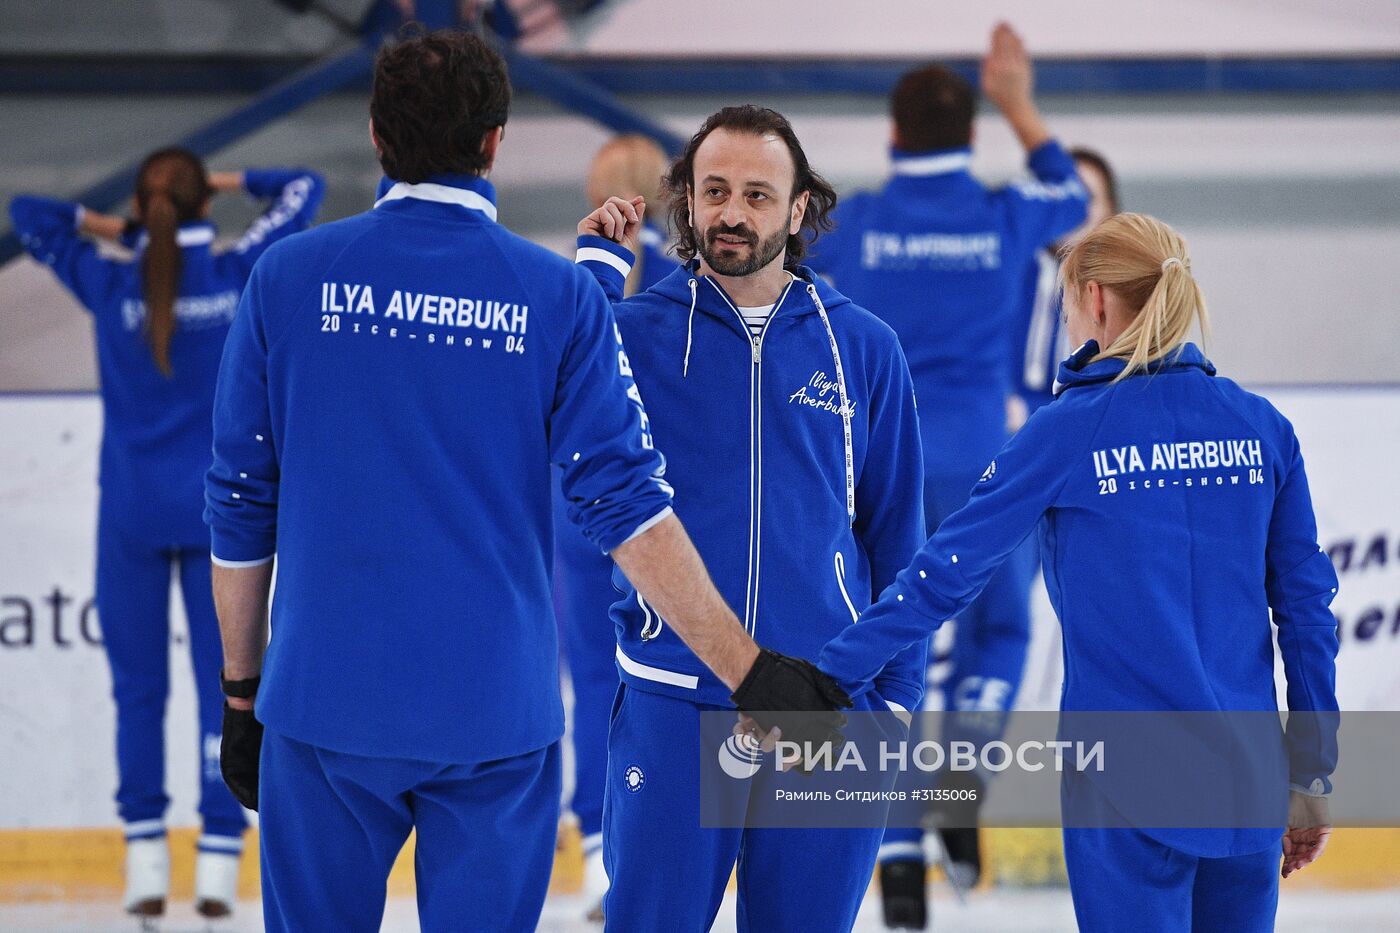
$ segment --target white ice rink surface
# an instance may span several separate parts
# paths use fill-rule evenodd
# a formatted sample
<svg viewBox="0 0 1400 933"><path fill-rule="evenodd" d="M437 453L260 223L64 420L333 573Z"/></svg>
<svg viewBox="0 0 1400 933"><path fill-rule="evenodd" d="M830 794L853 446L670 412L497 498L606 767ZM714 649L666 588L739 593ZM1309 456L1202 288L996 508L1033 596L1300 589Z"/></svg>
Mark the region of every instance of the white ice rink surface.
<svg viewBox="0 0 1400 933"><path fill-rule="evenodd" d="M1069 894L1065 889L1021 889L980 892L963 905L941 892L934 893L932 930L948 933L1060 933L1075 930ZM1278 933L1378 933L1394 931L1400 923L1400 889L1384 891L1333 892L1313 890L1283 891L1277 923ZM51 933L132 933L139 928L137 921L119 915L117 903L93 902L80 905L42 904L0 906L0 929L12 933L47 931ZM255 933L263 930L257 902L244 902L234 919L213 924L199 919L189 905L174 905L172 912L154 928L164 933ZM580 897L555 897L548 900L539 929L551 933L592 933L601 929L583 920L584 904ZM382 929L386 933L412 933L419 930L414 901L403 898L390 900ZM871 933L882 930L877 896L870 892L854 930ZM733 896L726 897L714 931L735 930Z"/></svg>

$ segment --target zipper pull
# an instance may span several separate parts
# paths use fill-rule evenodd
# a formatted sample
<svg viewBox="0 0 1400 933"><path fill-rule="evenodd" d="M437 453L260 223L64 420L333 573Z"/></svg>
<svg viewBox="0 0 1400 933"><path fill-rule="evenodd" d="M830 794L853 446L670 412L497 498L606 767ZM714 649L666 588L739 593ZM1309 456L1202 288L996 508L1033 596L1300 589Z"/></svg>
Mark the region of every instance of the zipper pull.
<svg viewBox="0 0 1400 933"><path fill-rule="evenodd" d="M760 364L762 360L761 353L761 344L759 340L752 340L752 360L754 364Z"/></svg>

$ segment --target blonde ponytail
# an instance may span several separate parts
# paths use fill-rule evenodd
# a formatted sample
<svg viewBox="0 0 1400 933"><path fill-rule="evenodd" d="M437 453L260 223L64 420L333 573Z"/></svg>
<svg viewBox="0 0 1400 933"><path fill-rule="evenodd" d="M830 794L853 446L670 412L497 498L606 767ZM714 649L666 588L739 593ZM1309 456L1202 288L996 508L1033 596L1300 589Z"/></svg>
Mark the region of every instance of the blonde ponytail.
<svg viewBox="0 0 1400 933"><path fill-rule="evenodd" d="M1080 295L1090 280L1117 294L1129 308L1137 309L1131 323L1096 359L1119 358L1127 363L1114 382L1146 369L1153 363L1181 350L1194 326L1199 326L1203 341L1209 337L1210 328L1204 297L1191 272L1185 242L1171 227L1147 215L1122 212L1099 223L1071 248L1062 265L1064 288Z"/></svg>

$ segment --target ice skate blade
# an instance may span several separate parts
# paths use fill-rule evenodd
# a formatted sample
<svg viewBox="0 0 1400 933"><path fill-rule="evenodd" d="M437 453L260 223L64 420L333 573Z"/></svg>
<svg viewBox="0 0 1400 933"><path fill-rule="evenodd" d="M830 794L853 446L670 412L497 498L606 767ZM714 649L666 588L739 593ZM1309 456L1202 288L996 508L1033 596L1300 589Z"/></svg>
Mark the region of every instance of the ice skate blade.
<svg viewBox="0 0 1400 933"><path fill-rule="evenodd" d="M139 917L161 917L165 911L165 898L149 898L134 903L126 908L126 913Z"/></svg>
<svg viewBox="0 0 1400 933"><path fill-rule="evenodd" d="M232 914L232 906L224 901L211 899L201 899L196 902L195 909L200 916L210 919L226 918Z"/></svg>

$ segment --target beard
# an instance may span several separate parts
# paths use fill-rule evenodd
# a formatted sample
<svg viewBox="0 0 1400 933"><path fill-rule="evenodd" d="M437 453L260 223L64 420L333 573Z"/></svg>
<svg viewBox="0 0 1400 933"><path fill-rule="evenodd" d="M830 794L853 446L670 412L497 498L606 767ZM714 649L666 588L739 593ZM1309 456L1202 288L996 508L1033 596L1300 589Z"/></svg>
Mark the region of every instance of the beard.
<svg viewBox="0 0 1400 933"><path fill-rule="evenodd" d="M742 277L751 275L770 264L785 248L788 237L788 231L782 227L763 241L746 223L731 228L719 223L702 232L697 228L692 229L700 254L712 270L721 275L729 277ZM743 238L747 247L722 243L716 239L721 235Z"/></svg>

